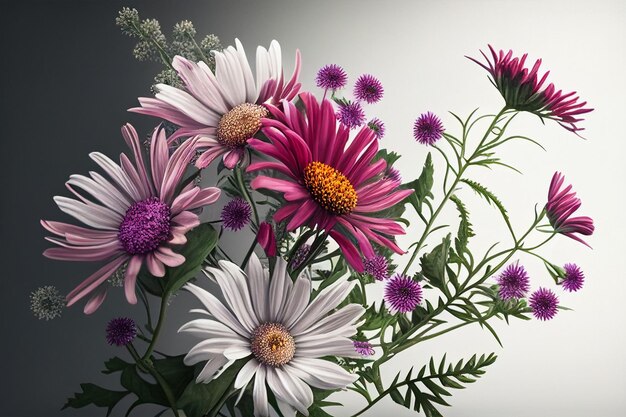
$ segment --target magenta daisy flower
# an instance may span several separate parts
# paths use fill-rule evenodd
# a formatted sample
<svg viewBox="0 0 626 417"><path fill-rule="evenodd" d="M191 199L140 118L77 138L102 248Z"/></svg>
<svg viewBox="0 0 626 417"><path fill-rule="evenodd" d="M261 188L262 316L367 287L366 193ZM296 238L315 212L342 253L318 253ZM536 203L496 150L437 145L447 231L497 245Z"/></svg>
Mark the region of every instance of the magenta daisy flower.
<svg viewBox="0 0 626 417"><path fill-rule="evenodd" d="M427 145L432 145L442 137L444 130L443 125L438 117L434 113L428 112L421 115L414 123L413 134L415 139L422 144Z"/></svg>
<svg viewBox="0 0 626 417"><path fill-rule="evenodd" d="M540 288L532 294L529 301L534 316L538 319L544 321L552 319L558 313L558 298L554 292L548 289Z"/></svg>
<svg viewBox="0 0 626 417"><path fill-rule="evenodd" d="M586 242L575 234L579 234L588 236L593 234L594 230L593 220L589 217L585 216L577 217L570 217L581 205L580 199L576 197L576 193L571 191L573 185L569 185L561 190L564 180L564 176L559 172L554 173L549 189L548 200L545 208L548 219L555 232L559 233L578 241L590 247Z"/></svg>
<svg viewBox="0 0 626 417"><path fill-rule="evenodd" d="M241 198L235 198L227 203L224 207L221 213L221 218L223 226L226 230L236 231L240 230L247 225L250 221L252 213L252 208L248 202Z"/></svg>
<svg viewBox="0 0 626 417"><path fill-rule="evenodd" d="M112 319L107 325L106 330L106 340L110 345L121 346L125 346L133 341L137 335L137 327L133 319L124 317Z"/></svg>
<svg viewBox="0 0 626 417"><path fill-rule="evenodd" d="M542 88L550 71L548 71L539 80L538 73L542 59L538 59L530 70L524 65L528 54L524 54L521 58L513 57L513 53L510 49L506 54L501 49L498 54L490 44L489 46L492 57L492 61L481 50L481 53L487 62L487 66L472 57L467 57L482 67L490 73L492 82L504 98L507 107L520 111L528 111L542 118L554 120L566 129L575 133L583 129L576 126L576 123L583 120L579 116L594 109L584 107L587 103L578 101L579 97L575 96L576 92L572 92L565 94L560 90L556 91L555 87L551 82L547 87Z"/></svg>
<svg viewBox="0 0 626 417"><path fill-rule="evenodd" d="M530 284L528 275L524 267L519 265L519 261L514 264L510 264L499 276L497 280L499 287L499 295L502 300L515 299L520 299L525 297L530 288Z"/></svg>
<svg viewBox="0 0 626 417"><path fill-rule="evenodd" d="M383 122L379 119L377 118L373 118L373 119L369 121L367 125L370 129L374 131L377 139L379 139L379 140L383 138L385 134L385 126Z"/></svg>
<svg viewBox="0 0 626 417"><path fill-rule="evenodd" d="M405 253L394 243L394 236L405 233L402 228L395 220L379 217L375 214L395 205L411 194L412 190L398 190L398 183L383 177L387 163L381 159L373 161L378 151L378 141L370 128L363 127L353 140L349 142L349 128L342 124L337 125L331 101L325 100L320 104L310 93L299 94L306 112L300 112L293 103L284 102L284 110L267 105L274 119L263 119L262 131L270 143L254 139L250 141L250 146L260 152L276 159L276 161L253 163L247 171L270 169L283 176L279 179L261 175L255 178L251 184L254 189L267 189L284 194L285 204L275 213L274 218L277 222L288 219L287 230L291 231L302 226L323 229L336 241L352 267L362 273L364 269L362 259L375 256L371 242L387 247L400 254Z"/></svg>
<svg viewBox="0 0 626 417"><path fill-rule="evenodd" d="M384 300L389 306L390 310L402 313L406 313L414 310L422 301L422 289L420 283L405 275L397 274L387 282L384 293Z"/></svg>
<svg viewBox="0 0 626 417"><path fill-rule="evenodd" d="M375 354L375 350L374 349L370 343L366 341L353 341L354 349L355 347L356 352L363 356L371 356Z"/></svg>
<svg viewBox="0 0 626 417"><path fill-rule="evenodd" d="M186 240L185 234L201 223L194 211L217 200L221 191L214 187L201 189L192 182L177 191L189 162L194 154L195 140L184 142L170 157L164 130L160 128L153 133L150 148L150 160L146 168L141 143L134 128L128 124L121 129L124 138L134 154L134 162L121 153L119 165L101 153L95 152L89 155L107 174L109 178L92 171L89 176L72 175L66 186L78 199L59 196L53 197L60 209L90 227L84 227L58 222L41 220L43 227L55 236L45 238L60 247L47 249L43 255L51 259L77 261L105 261L104 265L67 295L68 306L89 295L84 311L89 314L95 311L105 299L110 276L121 267L127 265L124 280L125 295L129 303L136 304L135 284L141 265L145 264L152 275L162 277L165 273L165 266L175 267L183 263L186 259L172 250L171 246L184 244Z"/></svg>
<svg viewBox="0 0 626 417"><path fill-rule="evenodd" d="M336 115L338 120L343 124L349 128L353 129L363 125L365 122L365 114L363 108L359 102L352 102L340 105Z"/></svg>
<svg viewBox="0 0 626 417"><path fill-rule="evenodd" d="M382 84L377 78L369 74L363 74L356 80L354 88L354 95L357 100L364 101L370 104L376 103L382 99L384 92Z"/></svg>
<svg viewBox="0 0 626 417"><path fill-rule="evenodd" d="M300 54L297 50L294 74L286 84L284 80L280 45L273 40L268 50L262 47L257 48L256 65L256 82L241 43L236 39L236 48L230 46L222 52L213 51L216 62L215 74L203 61L195 63L180 56L174 57L172 65L184 83L184 89L162 84L156 84L157 93L155 98L139 98L140 107L129 109L133 112L155 116L173 123L180 128L169 138L170 142L180 137L199 136L196 147L205 152L196 160L196 167L205 168L217 157L222 156L226 167L232 169L243 157L247 140L256 134L260 126L260 119L268 115L267 111L261 104L268 102L276 104L282 99L291 100L299 92Z"/></svg>
<svg viewBox="0 0 626 417"><path fill-rule="evenodd" d="M583 271L577 265L572 263L564 264L565 275L562 282L560 283L566 291L571 292L575 292L579 290L583 287L585 277Z"/></svg>
<svg viewBox="0 0 626 417"><path fill-rule="evenodd" d="M389 278L388 265L387 258L382 255L376 255L376 256L369 258L364 261L364 269L365 273L369 274L377 280L381 281Z"/></svg>
<svg viewBox="0 0 626 417"><path fill-rule="evenodd" d="M343 88L347 83L348 78L346 73L343 68L335 64L331 64L325 66L318 71L316 78L316 85L320 88L327 90L329 89L334 90Z"/></svg>

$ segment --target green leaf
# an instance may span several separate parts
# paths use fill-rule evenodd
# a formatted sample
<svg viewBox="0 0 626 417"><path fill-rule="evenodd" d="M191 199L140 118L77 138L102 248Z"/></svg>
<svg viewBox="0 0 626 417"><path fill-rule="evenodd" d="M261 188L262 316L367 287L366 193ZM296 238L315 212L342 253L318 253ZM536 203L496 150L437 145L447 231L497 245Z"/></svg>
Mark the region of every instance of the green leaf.
<svg viewBox="0 0 626 417"><path fill-rule="evenodd" d="M421 213L423 204L427 198L433 198L433 195L431 191L434 183L434 166L433 166L431 153L429 153L426 159L421 173L418 179L403 185L402 188L409 189L413 189L414 193L407 197L408 201L413 205L416 211Z"/></svg>
<svg viewBox="0 0 626 417"><path fill-rule="evenodd" d="M459 212L459 215L461 219L459 226L455 243L456 252L462 256L466 251L469 238L475 235L473 231L471 223L469 221L469 213L465 205L456 195L451 195L450 200L454 202Z"/></svg>
<svg viewBox="0 0 626 417"><path fill-rule="evenodd" d="M485 187L477 182L467 179L461 179L461 181L467 184L477 193L487 200L489 204L493 204L500 212L504 218L508 221L508 216L507 211L501 201L490 191Z"/></svg>
<svg viewBox="0 0 626 417"><path fill-rule="evenodd" d="M442 243L436 246L430 253L423 255L420 259L421 268L422 268L421 272L428 280L431 285L444 291L445 283L445 275L446 267L451 241L451 237L449 233L442 241Z"/></svg>
<svg viewBox="0 0 626 417"><path fill-rule="evenodd" d="M107 412L106 416L109 416L115 405L129 393L128 391L112 391L90 383L79 384L83 392L75 393L73 398L69 398L62 409L70 408L81 408L90 405L94 405L98 407L107 407Z"/></svg>

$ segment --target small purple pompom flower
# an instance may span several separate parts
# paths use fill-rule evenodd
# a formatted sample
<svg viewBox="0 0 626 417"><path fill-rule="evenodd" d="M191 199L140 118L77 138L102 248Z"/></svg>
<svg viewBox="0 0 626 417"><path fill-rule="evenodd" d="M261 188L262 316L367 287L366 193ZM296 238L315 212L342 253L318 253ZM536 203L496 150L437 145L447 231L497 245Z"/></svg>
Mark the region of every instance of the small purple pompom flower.
<svg viewBox="0 0 626 417"><path fill-rule="evenodd" d="M368 104L372 104L377 102L381 100L383 96L384 91L383 87L381 83L378 79L373 76L369 74L362 74L357 80L355 84L354 91L354 95L358 100L367 102Z"/></svg>
<svg viewBox="0 0 626 417"><path fill-rule="evenodd" d="M362 125L365 123L365 114L361 105L359 102L353 102L344 105L340 105L339 109L337 113L337 119L343 124L349 128L353 129Z"/></svg>
<svg viewBox="0 0 626 417"><path fill-rule="evenodd" d="M125 346L133 341L137 334L137 327L133 319L124 317L112 319L107 325L106 330L106 340L110 345Z"/></svg>
<svg viewBox="0 0 626 417"><path fill-rule="evenodd" d="M380 255L375 256L364 261L364 269L365 273L369 274L377 280L381 281L389 278L388 266L387 257Z"/></svg>
<svg viewBox="0 0 626 417"><path fill-rule="evenodd" d="M405 275L397 274L388 281L384 293L384 300L389 306L390 310L402 313L410 312L415 309L422 300L422 289L420 283Z"/></svg>
<svg viewBox="0 0 626 417"><path fill-rule="evenodd" d="M432 145L442 137L444 130L443 126L439 118L434 113L428 112L421 115L415 122L413 132L415 139L422 144L427 145Z"/></svg>
<svg viewBox="0 0 626 417"><path fill-rule="evenodd" d="M375 351L370 343L366 341L353 341L353 344L355 349L358 354L365 356L371 356L375 354Z"/></svg>
<svg viewBox="0 0 626 417"><path fill-rule="evenodd" d="M234 231L240 230L249 223L251 217L252 211L250 204L242 198L235 198L225 205L221 213L221 218L224 228Z"/></svg>
<svg viewBox="0 0 626 417"><path fill-rule="evenodd" d="M298 269L306 259L310 251L311 247L309 244L304 244L298 248L291 259L290 266L293 270Z"/></svg>
<svg viewBox="0 0 626 417"><path fill-rule="evenodd" d="M519 261L514 264L510 264L500 275L497 279L497 281L500 287L499 292L500 298L504 300L513 299L520 299L525 297L530 288L528 275L524 267L519 265Z"/></svg>
<svg viewBox="0 0 626 417"><path fill-rule="evenodd" d="M374 118L367 123L368 127L375 132L376 138L380 140L384 137L385 131L385 126L383 122L379 119L378 118Z"/></svg>
<svg viewBox="0 0 626 417"><path fill-rule="evenodd" d="M584 279L584 274L580 268L575 264L568 263L564 265L565 275L564 279L561 283L564 289L569 292L575 292L579 290L583 287Z"/></svg>
<svg viewBox="0 0 626 417"><path fill-rule="evenodd" d="M392 166L388 166L386 170L384 176L399 184L402 182L402 178L401 174L399 170Z"/></svg>
<svg viewBox="0 0 626 417"><path fill-rule="evenodd" d="M346 73L343 68L339 66L334 64L330 64L325 66L318 71L316 78L316 85L321 88L326 89L330 89L334 90L343 88L347 83L348 78Z"/></svg>
<svg viewBox="0 0 626 417"><path fill-rule="evenodd" d="M554 292L548 289L540 288L532 294L530 298L530 307L532 308L533 314L537 319L545 321L553 318L558 313L558 298Z"/></svg>

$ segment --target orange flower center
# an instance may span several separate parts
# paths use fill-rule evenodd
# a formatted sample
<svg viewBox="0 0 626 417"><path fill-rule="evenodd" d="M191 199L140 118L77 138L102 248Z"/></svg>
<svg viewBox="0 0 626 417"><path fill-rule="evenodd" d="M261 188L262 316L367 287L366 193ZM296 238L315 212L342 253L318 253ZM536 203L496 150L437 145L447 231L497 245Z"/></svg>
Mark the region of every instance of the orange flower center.
<svg viewBox="0 0 626 417"><path fill-rule="evenodd" d="M294 355L296 346L294 339L288 331L283 325L275 323L264 323L257 327L253 332L250 344L252 353L258 361L265 365L276 367L281 366L290 362Z"/></svg>
<svg viewBox="0 0 626 417"><path fill-rule="evenodd" d="M337 215L348 214L356 207L358 200L358 196L354 187L346 176L336 169L324 163L315 161L308 164L304 170L304 183L314 200L321 206L328 211Z"/></svg>
<svg viewBox="0 0 626 417"><path fill-rule="evenodd" d="M232 148L238 147L244 145L248 139L254 135L259 129L261 125L261 119L269 116L269 112L264 106L248 103L244 103L235 107L221 117L217 127L217 135L218 141L222 144Z"/></svg>

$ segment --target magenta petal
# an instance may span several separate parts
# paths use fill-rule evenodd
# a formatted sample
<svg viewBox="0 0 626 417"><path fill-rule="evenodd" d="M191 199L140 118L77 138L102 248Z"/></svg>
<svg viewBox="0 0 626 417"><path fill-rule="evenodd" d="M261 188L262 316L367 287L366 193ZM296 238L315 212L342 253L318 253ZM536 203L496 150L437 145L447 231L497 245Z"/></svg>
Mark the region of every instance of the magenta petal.
<svg viewBox="0 0 626 417"><path fill-rule="evenodd" d="M133 256L128 262L126 271L124 279L124 288L125 294L127 301L131 304L136 304L137 300L135 290L137 275L141 267L143 261L143 257L139 256Z"/></svg>
<svg viewBox="0 0 626 417"><path fill-rule="evenodd" d="M101 305L105 299L107 294L107 288L106 284L102 284L97 290L95 290L93 294L89 300L86 304L83 310L85 314L89 315L96 311Z"/></svg>

